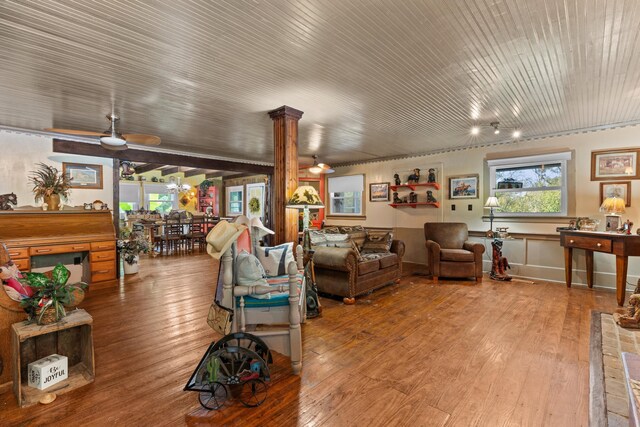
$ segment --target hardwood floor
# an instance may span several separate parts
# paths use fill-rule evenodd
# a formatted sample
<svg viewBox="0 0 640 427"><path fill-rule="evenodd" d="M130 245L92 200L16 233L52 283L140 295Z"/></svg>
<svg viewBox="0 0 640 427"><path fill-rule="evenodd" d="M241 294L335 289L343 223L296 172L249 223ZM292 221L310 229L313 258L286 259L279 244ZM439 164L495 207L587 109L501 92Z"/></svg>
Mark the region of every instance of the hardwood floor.
<svg viewBox="0 0 640 427"><path fill-rule="evenodd" d="M207 411L198 406L197 393L181 391L209 343L218 338L206 324L206 315L213 296L217 267L208 255L160 257L141 260L141 272L113 288L91 290L82 306L93 316L96 372L95 383L61 396L50 405L18 409L12 393L0 395L0 425L197 425L238 425L415 426L524 425L567 426L588 424L588 354L590 310L611 312L616 308L615 293L577 288L567 290L563 284L484 281L480 283L441 280L437 286L425 277L408 275L397 285L391 285L357 301L357 305L345 306L341 301L323 298L323 317L308 320L303 326L303 375L293 376L287 359L279 355L271 369L272 381L266 402L259 408L246 408L237 402L218 411Z"/></svg>

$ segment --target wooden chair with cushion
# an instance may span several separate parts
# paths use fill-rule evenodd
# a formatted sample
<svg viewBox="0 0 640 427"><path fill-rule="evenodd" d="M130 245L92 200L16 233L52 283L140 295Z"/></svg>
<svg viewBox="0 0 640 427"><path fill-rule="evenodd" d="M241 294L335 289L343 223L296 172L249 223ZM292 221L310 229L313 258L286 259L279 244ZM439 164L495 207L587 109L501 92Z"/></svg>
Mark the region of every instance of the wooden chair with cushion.
<svg viewBox="0 0 640 427"><path fill-rule="evenodd" d="M473 277L477 281L482 278L482 258L485 248L483 244L468 241L468 229L466 223L451 223L438 222L424 224L424 231L426 243L428 264L433 280L437 282L439 277L465 278Z"/></svg>

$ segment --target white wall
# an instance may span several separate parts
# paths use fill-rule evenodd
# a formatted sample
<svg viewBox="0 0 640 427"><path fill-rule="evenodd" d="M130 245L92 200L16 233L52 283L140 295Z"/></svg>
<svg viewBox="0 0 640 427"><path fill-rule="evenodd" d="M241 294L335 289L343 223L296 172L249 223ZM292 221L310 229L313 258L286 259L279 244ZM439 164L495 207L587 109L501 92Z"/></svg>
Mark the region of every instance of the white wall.
<svg viewBox="0 0 640 427"><path fill-rule="evenodd" d="M72 189L69 200L63 203L72 206L80 206L84 203L100 200L111 206L113 198L112 160L104 158L55 153L52 150L52 138L43 136L18 133L0 130L0 194L4 194L14 192L18 199L18 206L30 205L41 206L42 201L35 203L28 178L30 172L36 169L36 164L40 162L52 165L62 172L62 162L94 164L99 164L103 166L103 189Z"/></svg>
<svg viewBox="0 0 640 427"><path fill-rule="evenodd" d="M407 261L425 264L423 224L428 221L457 221L467 223L470 230L483 231L489 228L488 222L482 218L488 212L482 207L488 195L488 171L485 166L487 157L518 155L561 150L572 150L573 160L569 163L570 183L574 192L572 208L575 216L587 216L603 220L603 215L599 211L599 181L590 181L591 151L603 149L640 148L640 126L634 126L496 146L479 148L419 157L336 168L335 176L362 173L366 175L367 188L365 213L366 220L327 219L327 224L362 224L366 226L394 227L407 245ZM424 175L429 167L436 167L438 171L438 182L443 183L438 199L441 203L441 209L426 207L393 209L386 203L368 201L368 184L376 182L393 182L393 174L398 172L403 180L414 167L419 167ZM514 266L514 270L520 270L523 276L562 281L563 263L562 250L556 241L528 241L521 244L510 242L505 248L513 247L515 252L511 255L505 251L506 256L523 262ZM448 200L447 176L480 174L481 187L479 199ZM528 222L497 222L494 226L509 226L509 232L556 234L555 227L568 225L567 220L563 219L552 223ZM596 253L596 283L611 288L615 269L614 257ZM633 233L640 224L640 182L636 180L631 183L631 205L622 217L635 223ZM629 282L635 281L640 274L640 270L632 257L629 268ZM580 268L584 256L576 249L574 258ZM580 282L582 275L579 270L575 281ZM456 211L451 210L451 204L456 204ZM472 210L466 210L470 203Z"/></svg>

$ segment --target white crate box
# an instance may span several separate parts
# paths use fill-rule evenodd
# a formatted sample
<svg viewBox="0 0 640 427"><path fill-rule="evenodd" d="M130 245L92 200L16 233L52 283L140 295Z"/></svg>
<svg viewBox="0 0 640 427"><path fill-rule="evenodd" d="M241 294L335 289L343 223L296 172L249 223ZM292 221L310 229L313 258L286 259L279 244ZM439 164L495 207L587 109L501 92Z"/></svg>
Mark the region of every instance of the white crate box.
<svg viewBox="0 0 640 427"><path fill-rule="evenodd" d="M41 390L45 389L68 378L68 357L54 354L28 364L28 385Z"/></svg>

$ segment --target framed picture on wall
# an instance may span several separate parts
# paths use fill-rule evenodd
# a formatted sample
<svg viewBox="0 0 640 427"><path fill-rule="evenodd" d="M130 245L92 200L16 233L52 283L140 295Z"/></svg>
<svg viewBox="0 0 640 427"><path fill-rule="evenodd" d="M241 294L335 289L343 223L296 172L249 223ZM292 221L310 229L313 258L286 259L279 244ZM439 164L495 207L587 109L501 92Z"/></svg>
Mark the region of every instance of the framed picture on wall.
<svg viewBox="0 0 640 427"><path fill-rule="evenodd" d="M71 188L83 189L81 188L90 189L103 189L103 170L102 165L67 163L63 162L62 166L63 174L69 176L71 179Z"/></svg>
<svg viewBox="0 0 640 427"><path fill-rule="evenodd" d="M639 179L640 177L637 163L639 149L621 149L617 150L600 150L591 152L591 181L601 180L624 179Z"/></svg>
<svg viewBox="0 0 640 427"><path fill-rule="evenodd" d="M250 218L255 217L264 218L264 210L265 188L265 183L254 183L252 184L246 184L246 215Z"/></svg>
<svg viewBox="0 0 640 427"><path fill-rule="evenodd" d="M613 182L600 182L600 206L604 202L605 198L618 197L625 200L625 207L630 207L631 201L631 181L617 181Z"/></svg>
<svg viewBox="0 0 640 427"><path fill-rule="evenodd" d="M479 183L479 174L472 174L470 175L456 176L448 178L449 184L449 199L473 199L479 197L478 189Z"/></svg>
<svg viewBox="0 0 640 427"><path fill-rule="evenodd" d="M386 202L390 201L390 194L389 189L390 183L387 182L383 183L370 183L370 190L369 194L371 202Z"/></svg>

